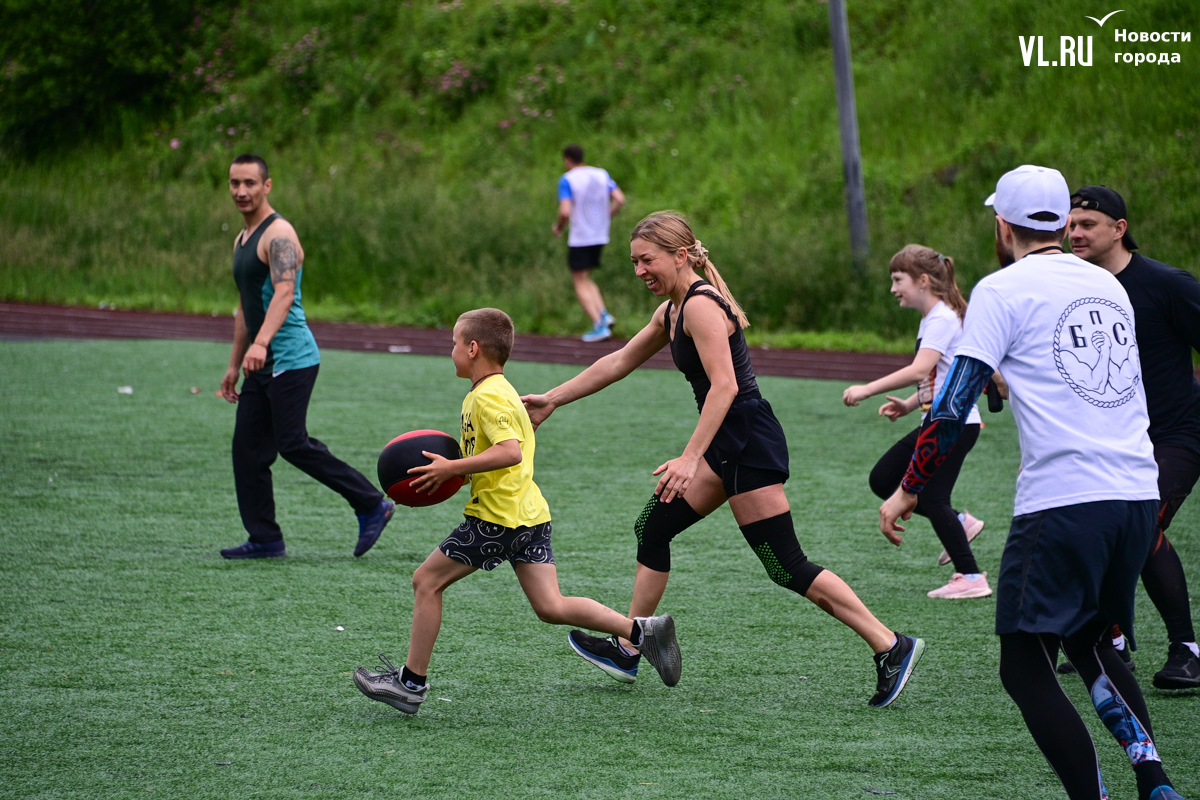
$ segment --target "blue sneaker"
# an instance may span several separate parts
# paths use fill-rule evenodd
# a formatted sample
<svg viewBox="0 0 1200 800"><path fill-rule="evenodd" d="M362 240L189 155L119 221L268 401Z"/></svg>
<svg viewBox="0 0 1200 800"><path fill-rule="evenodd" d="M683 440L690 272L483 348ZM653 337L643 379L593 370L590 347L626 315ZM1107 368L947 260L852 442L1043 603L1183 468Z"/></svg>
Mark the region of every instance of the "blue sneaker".
<svg viewBox="0 0 1200 800"><path fill-rule="evenodd" d="M602 312L600 323L604 326L610 328L615 324L615 319L605 308Z"/></svg>
<svg viewBox="0 0 1200 800"><path fill-rule="evenodd" d="M223 549L220 552L221 556L227 559L243 559L276 558L286 556L286 548L283 540L257 543L248 541L236 547Z"/></svg>
<svg viewBox="0 0 1200 800"><path fill-rule="evenodd" d="M877 672L877 691L868 704L879 709L885 707L896 699L905 686L925 649L925 644L923 640L896 633L897 641L891 649L874 656Z"/></svg>
<svg viewBox="0 0 1200 800"><path fill-rule="evenodd" d="M612 335L611 328L602 321L597 322L591 330L583 334L581 338L584 342L590 343L602 341L611 338Z"/></svg>
<svg viewBox="0 0 1200 800"><path fill-rule="evenodd" d="M385 497L371 513L364 515L358 515L359 525L359 537L354 552L355 557L362 556L376 543L384 529L394 514L395 503Z"/></svg>
<svg viewBox="0 0 1200 800"><path fill-rule="evenodd" d="M1183 800L1182 796L1177 793L1170 785L1160 785L1153 790L1150 795L1150 800Z"/></svg>
<svg viewBox="0 0 1200 800"><path fill-rule="evenodd" d="M628 656L612 638L599 638L591 636L579 630L571 630L568 635L568 643L578 655L599 668L611 677L620 682L630 684L635 683L641 655Z"/></svg>

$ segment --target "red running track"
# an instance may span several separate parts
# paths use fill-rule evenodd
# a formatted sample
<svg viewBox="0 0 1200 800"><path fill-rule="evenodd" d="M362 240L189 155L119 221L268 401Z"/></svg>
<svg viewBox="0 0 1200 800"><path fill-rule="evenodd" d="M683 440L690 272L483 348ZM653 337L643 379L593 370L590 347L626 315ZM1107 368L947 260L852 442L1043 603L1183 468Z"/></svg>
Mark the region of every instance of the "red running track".
<svg viewBox="0 0 1200 800"><path fill-rule="evenodd" d="M0 303L0 339L177 339L231 342L233 329L233 318L189 314L112 310L28 304ZM911 355L855 353L750 347L751 357L756 374L844 381L860 381L876 378L911 363ZM320 348L397 354L448 355L451 347L449 331L411 327L309 321ZM624 339L588 344L573 338L518 333L511 358L526 361L586 365L624 345ZM669 351L664 349L645 365L650 368L674 369Z"/></svg>

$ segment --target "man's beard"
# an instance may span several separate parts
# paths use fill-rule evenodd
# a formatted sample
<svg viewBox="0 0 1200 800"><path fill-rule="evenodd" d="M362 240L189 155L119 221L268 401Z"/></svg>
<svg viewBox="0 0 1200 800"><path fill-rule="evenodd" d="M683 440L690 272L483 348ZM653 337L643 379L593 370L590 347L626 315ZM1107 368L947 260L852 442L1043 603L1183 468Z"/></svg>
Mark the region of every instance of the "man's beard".
<svg viewBox="0 0 1200 800"><path fill-rule="evenodd" d="M997 219L995 229L995 250L998 260L1000 268L1004 268L1016 262L1011 249L1006 247L1003 241L998 220Z"/></svg>

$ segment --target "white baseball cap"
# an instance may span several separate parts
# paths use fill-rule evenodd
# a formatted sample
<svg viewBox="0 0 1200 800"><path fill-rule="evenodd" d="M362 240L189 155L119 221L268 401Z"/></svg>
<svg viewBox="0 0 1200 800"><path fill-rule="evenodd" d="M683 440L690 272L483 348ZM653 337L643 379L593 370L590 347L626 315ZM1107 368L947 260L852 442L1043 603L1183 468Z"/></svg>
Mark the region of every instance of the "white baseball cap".
<svg viewBox="0 0 1200 800"><path fill-rule="evenodd" d="M997 183L995 192L986 199L985 205L994 207L995 213L1008 223L1041 231L1057 231L1066 225L1070 210L1070 191L1062 174L1055 169L1033 165L1023 165L1004 174ZM1056 215L1056 220L1046 220L1031 219L1032 215L1041 212L1049 212Z"/></svg>

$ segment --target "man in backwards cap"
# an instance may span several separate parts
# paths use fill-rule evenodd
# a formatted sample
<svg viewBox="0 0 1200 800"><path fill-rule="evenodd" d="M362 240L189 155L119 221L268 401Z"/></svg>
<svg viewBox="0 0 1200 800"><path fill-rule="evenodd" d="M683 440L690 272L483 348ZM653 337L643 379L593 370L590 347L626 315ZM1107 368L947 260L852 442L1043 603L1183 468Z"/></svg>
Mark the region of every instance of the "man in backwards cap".
<svg viewBox="0 0 1200 800"><path fill-rule="evenodd" d="M1200 477L1200 386L1193 372L1192 350L1200 350L1200 283L1190 273L1142 256L1128 228L1126 206L1120 194L1104 186L1083 186L1071 196L1070 245L1074 254L1112 273L1127 291L1134 312L1138 347L1150 421L1149 432L1159 470L1158 485L1161 497L1155 538L1142 571L1142 582L1166 625L1169 642L1168 660L1152 681L1160 689L1200 688L1200 654L1192 622L1185 573L1177 553L1164 532Z"/></svg>
<svg viewBox="0 0 1200 800"><path fill-rule="evenodd" d="M889 533L898 519L910 517L919 492L956 442L970 408L995 370L1005 375L1022 446L1022 470L1017 481L1014 517L1002 559L997 590L996 632L1000 638L1000 678L1071 800L1105 797L1094 745L1083 720L1057 682L1053 660L1060 644L1076 666L1101 720L1124 748L1135 770L1141 800L1176 800L1157 751L1145 702L1137 683L1111 643L1110 627L1118 622L1131 641L1135 584L1154 537L1158 507L1157 470L1147 429L1149 424L1134 333L1133 310L1122 286L1112 275L1061 249L1070 210L1070 193L1062 175L1054 169L1025 165L1005 174L986 203L995 210L997 252L1012 265L984 278L973 289L956 358L919 438L909 470L898 490L880 509L880 529Z"/></svg>

